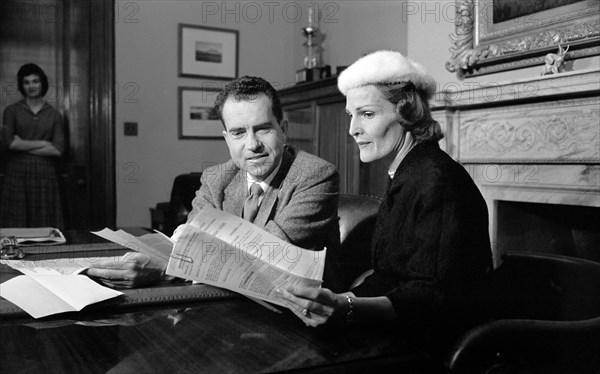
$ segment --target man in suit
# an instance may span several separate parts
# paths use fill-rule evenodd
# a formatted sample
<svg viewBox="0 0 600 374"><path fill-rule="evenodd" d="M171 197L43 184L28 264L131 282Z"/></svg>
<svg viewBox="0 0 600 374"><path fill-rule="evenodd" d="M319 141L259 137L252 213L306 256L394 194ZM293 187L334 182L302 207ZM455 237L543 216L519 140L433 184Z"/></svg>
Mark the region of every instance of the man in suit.
<svg viewBox="0 0 600 374"><path fill-rule="evenodd" d="M324 277L324 286L335 289L341 285L341 274L338 266L339 244L339 228L337 214L339 186L339 175L332 164L285 143L285 132L287 124L277 93L269 83L261 78L244 76L228 84L217 97L215 107L225 129L223 134L230 152L231 160L203 171L201 185L192 203L193 208L188 217L188 223L206 206L214 207L249 220L272 234L303 248L319 251L327 246L327 258ZM142 254L129 255L126 262L100 262L92 265L87 274L98 278L108 285L119 287L133 287L151 283L166 278L164 272L167 264L159 263ZM181 225L172 236L177 239L183 230Z"/></svg>

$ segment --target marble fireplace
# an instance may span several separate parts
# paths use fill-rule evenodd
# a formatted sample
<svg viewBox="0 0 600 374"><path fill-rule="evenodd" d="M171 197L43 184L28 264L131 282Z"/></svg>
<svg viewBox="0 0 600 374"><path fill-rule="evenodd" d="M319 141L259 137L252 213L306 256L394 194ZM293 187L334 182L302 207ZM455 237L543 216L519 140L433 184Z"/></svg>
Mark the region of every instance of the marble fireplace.
<svg viewBox="0 0 600 374"><path fill-rule="evenodd" d="M440 93L432 107L434 116L446 130L445 149L450 155L463 164L480 188L487 203L490 217L490 232L495 264L499 264L501 254L507 250L546 252L575 256L600 261L600 191L600 70L587 70L485 85L473 89Z"/></svg>

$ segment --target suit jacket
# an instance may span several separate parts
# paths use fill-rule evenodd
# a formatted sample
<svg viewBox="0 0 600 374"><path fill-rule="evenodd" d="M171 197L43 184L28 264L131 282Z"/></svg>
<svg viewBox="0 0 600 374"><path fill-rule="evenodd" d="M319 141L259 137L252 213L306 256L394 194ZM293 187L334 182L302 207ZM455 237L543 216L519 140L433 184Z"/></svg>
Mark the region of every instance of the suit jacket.
<svg viewBox="0 0 600 374"><path fill-rule="evenodd" d="M339 193L339 175L335 166L313 155L289 145L285 147L280 168L264 195L254 222L258 226L280 238L305 249L320 250L327 246L327 255L324 278L324 286L339 291L343 279L338 262L339 254L339 219L337 214ZM247 183L246 172L238 168L230 159L228 162L208 168L202 173L201 186L192 202L192 210L187 217L189 223L203 207L210 206L241 217L247 192Z"/></svg>

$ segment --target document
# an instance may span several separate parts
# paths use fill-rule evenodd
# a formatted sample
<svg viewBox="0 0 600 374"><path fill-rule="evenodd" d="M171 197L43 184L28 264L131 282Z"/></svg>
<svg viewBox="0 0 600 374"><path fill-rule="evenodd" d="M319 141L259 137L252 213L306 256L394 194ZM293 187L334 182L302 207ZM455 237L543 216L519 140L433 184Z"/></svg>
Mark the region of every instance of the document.
<svg viewBox="0 0 600 374"><path fill-rule="evenodd" d="M26 260L0 260L0 263L11 267L24 274L13 278L0 285L0 295L22 309L36 319L58 313L73 311L80 311L85 306L121 295L121 292L102 286L85 276L78 274L88 268L91 261L99 260L96 258L63 258L34 261Z"/></svg>
<svg viewBox="0 0 600 374"><path fill-rule="evenodd" d="M97 258L63 258L59 259L53 259L32 261L28 260L0 260L0 264L6 265L26 275L46 274L63 275L75 275L80 273L88 268L91 261L97 260Z"/></svg>
<svg viewBox="0 0 600 374"><path fill-rule="evenodd" d="M293 245L273 235L241 218L207 206L197 214L185 227L171 254L166 273L170 275L228 289L250 297L285 306L274 293L275 289L296 285L311 287L320 287L322 280L326 251L311 251Z"/></svg>
<svg viewBox="0 0 600 374"><path fill-rule="evenodd" d="M11 279L0 285L0 295L25 311L35 318L39 318L53 314L71 311L79 311L85 306L121 295L122 293L101 285L79 273L89 268L90 263L100 259L95 257L79 258L71 258L40 260L35 261L27 260L0 260L2 264L12 267L24 274ZM173 243L169 238L159 234L150 234L140 237L136 237L122 230L114 231L106 229L93 233L129 249L147 254L167 262L173 247ZM30 236L38 236L44 233L39 228L37 232L30 232ZM121 257L117 256L114 261L119 261ZM103 261L111 257L102 257Z"/></svg>
<svg viewBox="0 0 600 374"><path fill-rule="evenodd" d="M44 272L37 274L33 272L28 275L20 275L0 284L0 295L22 309L33 317L38 318L58 313L73 311L79 311L88 305L122 295L121 292L100 285L83 275L65 275L58 273Z"/></svg>

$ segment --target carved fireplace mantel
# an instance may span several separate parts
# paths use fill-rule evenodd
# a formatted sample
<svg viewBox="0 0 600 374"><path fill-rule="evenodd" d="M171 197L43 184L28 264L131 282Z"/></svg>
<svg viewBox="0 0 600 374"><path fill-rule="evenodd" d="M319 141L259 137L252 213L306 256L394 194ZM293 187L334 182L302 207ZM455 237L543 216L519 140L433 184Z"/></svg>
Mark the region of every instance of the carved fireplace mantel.
<svg viewBox="0 0 600 374"><path fill-rule="evenodd" d="M502 201L571 205L575 206L600 207L600 70L589 70L477 86L473 89L438 93L432 107L435 119L439 121L446 133L445 150L467 169L481 190L487 202L490 215L490 232L493 250L498 239L498 228L497 204ZM494 256L497 264L500 254L495 249Z"/></svg>

